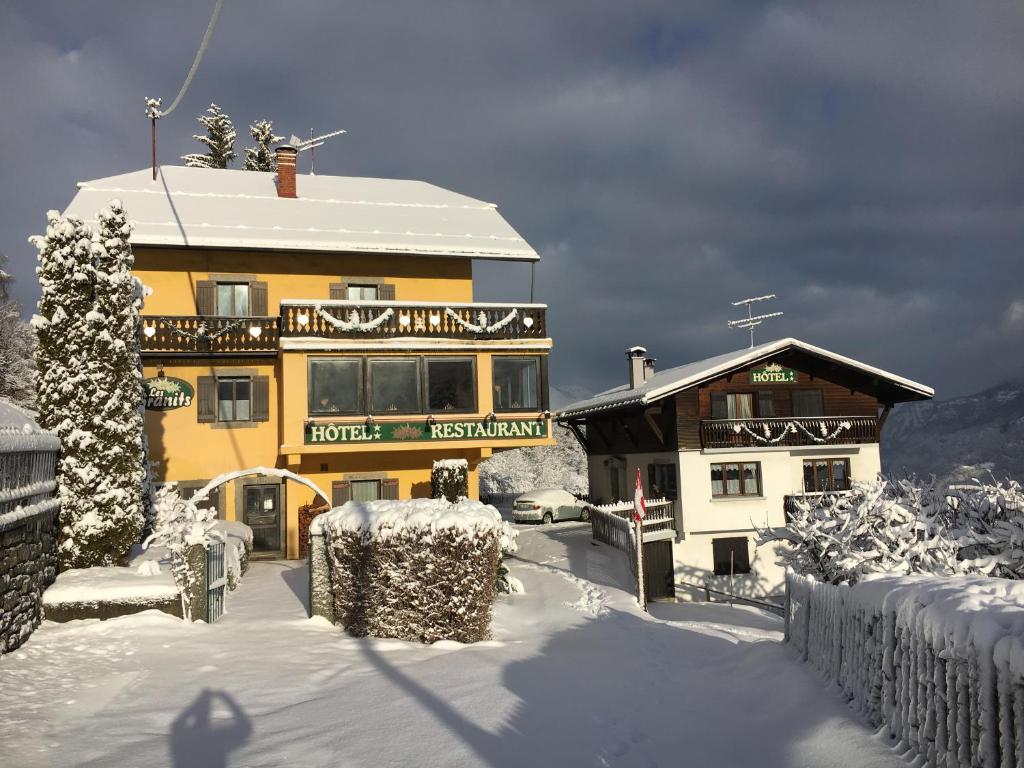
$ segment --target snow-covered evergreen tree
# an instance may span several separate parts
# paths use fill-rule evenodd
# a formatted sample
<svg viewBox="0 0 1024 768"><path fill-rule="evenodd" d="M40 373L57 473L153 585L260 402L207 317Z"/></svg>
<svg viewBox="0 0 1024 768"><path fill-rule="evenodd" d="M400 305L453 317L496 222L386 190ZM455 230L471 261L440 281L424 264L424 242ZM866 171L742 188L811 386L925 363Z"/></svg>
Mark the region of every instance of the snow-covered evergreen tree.
<svg viewBox="0 0 1024 768"><path fill-rule="evenodd" d="M127 240L130 231L123 208L116 202L99 214L100 230L95 235L79 220L50 212L46 235L33 239L39 251L37 272L42 291L33 325L37 330L38 404L42 426L57 431L62 447L58 475L58 493L61 503L61 534L60 555L63 568L117 563L138 540L142 525L142 488L145 475L142 444L141 378L137 337L139 322L138 286L131 275L132 257Z"/></svg>
<svg viewBox="0 0 1024 768"><path fill-rule="evenodd" d="M271 121L262 120L250 125L249 132L256 143L256 147L244 149L245 159L244 166L245 170L272 172L276 171L276 155L272 146L282 140L283 136L278 136L273 133Z"/></svg>
<svg viewBox="0 0 1024 768"><path fill-rule="evenodd" d="M230 119L214 102L207 110L208 114L199 116L197 120L206 128L206 135L193 135L194 139L208 148L206 154L196 153L181 156L187 167L227 169L236 156L235 147L236 131Z"/></svg>
<svg viewBox="0 0 1024 768"><path fill-rule="evenodd" d="M33 408L35 401L35 369L34 360L35 338L30 325L21 319L19 303L9 299L8 284L12 279L2 268L6 258L0 253L0 398L4 398L20 406Z"/></svg>

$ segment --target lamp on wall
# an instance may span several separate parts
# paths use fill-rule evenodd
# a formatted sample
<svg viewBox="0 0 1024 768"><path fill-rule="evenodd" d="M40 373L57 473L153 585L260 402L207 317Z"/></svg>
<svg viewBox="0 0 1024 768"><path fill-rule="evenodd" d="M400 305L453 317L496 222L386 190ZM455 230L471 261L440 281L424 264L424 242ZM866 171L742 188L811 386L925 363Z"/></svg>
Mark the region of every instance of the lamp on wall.
<svg viewBox="0 0 1024 768"><path fill-rule="evenodd" d="M426 420L427 425L432 427L437 424L437 418L431 413Z"/></svg>
<svg viewBox="0 0 1024 768"><path fill-rule="evenodd" d="M165 378L165 373L163 364L161 363L162 364L158 364L157 374L158 378Z"/></svg>
<svg viewBox="0 0 1024 768"><path fill-rule="evenodd" d="M492 422L492 423L497 421L496 413L493 410L487 414L484 418L484 423Z"/></svg>
<svg viewBox="0 0 1024 768"><path fill-rule="evenodd" d="M551 418L552 414L550 410L544 410L538 417L538 421L542 420L546 420Z"/></svg>
<svg viewBox="0 0 1024 768"><path fill-rule="evenodd" d="M365 423L366 427L371 428L375 425L375 421L372 414L367 416Z"/></svg>

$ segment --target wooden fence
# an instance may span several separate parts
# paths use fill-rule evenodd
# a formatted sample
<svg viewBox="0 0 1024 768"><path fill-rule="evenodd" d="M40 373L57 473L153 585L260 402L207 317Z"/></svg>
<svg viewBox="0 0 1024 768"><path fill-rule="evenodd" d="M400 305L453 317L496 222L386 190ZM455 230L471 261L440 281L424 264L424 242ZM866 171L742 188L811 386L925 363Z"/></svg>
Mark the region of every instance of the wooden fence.
<svg viewBox="0 0 1024 768"><path fill-rule="evenodd" d="M1012 768L1024 766L1024 583L1001 579L973 577L882 577L851 586L826 584L789 573L786 580L786 639L804 659L843 690L854 706L874 727L885 727L903 750L912 750L926 766L986 768Z"/></svg>

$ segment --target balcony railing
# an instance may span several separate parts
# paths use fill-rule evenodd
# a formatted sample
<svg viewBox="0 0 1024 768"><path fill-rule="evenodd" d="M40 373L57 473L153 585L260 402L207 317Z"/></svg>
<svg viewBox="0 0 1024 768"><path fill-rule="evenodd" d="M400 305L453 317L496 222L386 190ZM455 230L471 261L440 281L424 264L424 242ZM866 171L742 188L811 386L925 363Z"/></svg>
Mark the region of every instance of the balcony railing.
<svg viewBox="0 0 1024 768"><path fill-rule="evenodd" d="M726 419L702 421L700 425L702 449L737 448L753 448L873 443L878 442L878 418L873 416L822 416L816 417L767 418L759 419Z"/></svg>
<svg viewBox="0 0 1024 768"><path fill-rule="evenodd" d="M209 354L276 353L278 346L278 317L147 316L143 316L140 338L141 352L146 353L176 354L189 353Z"/></svg>
<svg viewBox="0 0 1024 768"><path fill-rule="evenodd" d="M286 301L281 304L281 337L315 337L331 339L380 339L397 338L498 340L503 339L546 339L545 305L529 304L471 304L428 302L415 303L391 301Z"/></svg>

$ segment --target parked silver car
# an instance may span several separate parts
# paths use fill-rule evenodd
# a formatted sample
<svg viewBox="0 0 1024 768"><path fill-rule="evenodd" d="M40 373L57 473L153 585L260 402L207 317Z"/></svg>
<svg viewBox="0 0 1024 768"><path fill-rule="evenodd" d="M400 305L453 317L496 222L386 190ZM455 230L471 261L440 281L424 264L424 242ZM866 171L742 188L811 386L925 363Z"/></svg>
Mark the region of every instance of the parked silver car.
<svg viewBox="0 0 1024 768"><path fill-rule="evenodd" d="M514 522L538 522L549 523L559 520L589 520L589 513L584 503L565 490L553 489L538 489L520 495L514 502L512 513Z"/></svg>

